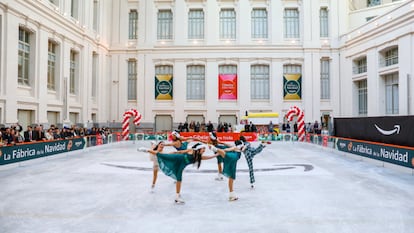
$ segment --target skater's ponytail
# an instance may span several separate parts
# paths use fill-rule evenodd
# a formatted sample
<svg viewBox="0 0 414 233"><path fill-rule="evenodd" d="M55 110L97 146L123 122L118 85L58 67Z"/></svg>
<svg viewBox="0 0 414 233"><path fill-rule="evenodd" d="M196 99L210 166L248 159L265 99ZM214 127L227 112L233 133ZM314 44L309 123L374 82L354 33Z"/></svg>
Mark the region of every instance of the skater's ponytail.
<svg viewBox="0 0 414 233"><path fill-rule="evenodd" d="M202 155L200 151L201 150L195 150L194 149L193 154L195 161L195 163L197 167L197 169L200 167L201 163Z"/></svg>
<svg viewBox="0 0 414 233"><path fill-rule="evenodd" d="M202 154L201 149L206 148L207 147L203 144L201 143L197 143L192 147L193 151L193 155L192 153L195 162L193 163L197 166L197 170L200 167L202 158Z"/></svg>

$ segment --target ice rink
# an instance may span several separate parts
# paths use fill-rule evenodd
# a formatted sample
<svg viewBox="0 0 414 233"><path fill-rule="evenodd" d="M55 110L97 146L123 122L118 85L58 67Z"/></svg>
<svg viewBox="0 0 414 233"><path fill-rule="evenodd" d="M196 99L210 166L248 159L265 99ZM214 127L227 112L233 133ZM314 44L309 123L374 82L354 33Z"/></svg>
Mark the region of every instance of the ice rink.
<svg viewBox="0 0 414 233"><path fill-rule="evenodd" d="M52 157L30 161L0 169L0 233L16 232L21 233L29 232L44 233L77 232L100 233L104 232L135 233L213 233L243 233L247 232L268 233L300 232L335 233L343 232L386 233L414 232L414 176L370 163L361 161L309 144L288 142L274 142L254 158L256 185L254 189L250 188L246 162L243 156L239 161L235 190L240 200L233 202L228 201L227 179L216 182L216 159L202 161L200 171L189 165L183 174L182 197L187 202L183 205L174 205L175 185L172 179L160 172L155 192L150 192L152 176L152 165L146 153L136 151L139 146L149 146L149 141L136 143L128 142L106 145Z"/></svg>

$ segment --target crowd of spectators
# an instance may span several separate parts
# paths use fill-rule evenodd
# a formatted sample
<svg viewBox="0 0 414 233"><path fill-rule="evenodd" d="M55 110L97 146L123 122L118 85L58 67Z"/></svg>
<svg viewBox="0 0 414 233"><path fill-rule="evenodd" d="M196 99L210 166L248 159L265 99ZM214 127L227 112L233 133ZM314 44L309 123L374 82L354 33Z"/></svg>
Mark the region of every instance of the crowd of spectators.
<svg viewBox="0 0 414 233"><path fill-rule="evenodd" d="M19 123L15 123L9 127L4 127L0 129L0 145L4 146L7 145L14 145L22 143L26 143L40 141L48 141L55 140L68 139L76 137L93 136L101 135L104 141L108 135L112 133L109 128L101 128L93 127L89 129L81 127L74 125L70 127L64 127L60 128L52 124L48 129L44 129L43 125L40 124L36 125L29 125L25 131Z"/></svg>

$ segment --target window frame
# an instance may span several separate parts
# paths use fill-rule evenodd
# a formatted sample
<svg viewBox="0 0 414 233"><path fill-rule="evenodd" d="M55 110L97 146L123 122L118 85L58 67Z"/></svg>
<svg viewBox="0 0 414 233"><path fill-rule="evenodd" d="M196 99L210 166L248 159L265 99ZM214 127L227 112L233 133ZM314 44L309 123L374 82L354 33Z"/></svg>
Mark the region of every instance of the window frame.
<svg viewBox="0 0 414 233"><path fill-rule="evenodd" d="M266 8L253 8L251 14L251 37L254 39L267 39L268 37L268 13ZM265 13L261 15L259 12L263 12Z"/></svg>
<svg viewBox="0 0 414 233"><path fill-rule="evenodd" d="M205 100L205 66L203 65L188 65L186 69L186 99L189 100Z"/></svg>
<svg viewBox="0 0 414 233"><path fill-rule="evenodd" d="M255 64L250 66L250 89L251 93L250 98L253 100L269 100L270 98L270 69L269 65L265 64ZM264 71L262 72L259 71Z"/></svg>

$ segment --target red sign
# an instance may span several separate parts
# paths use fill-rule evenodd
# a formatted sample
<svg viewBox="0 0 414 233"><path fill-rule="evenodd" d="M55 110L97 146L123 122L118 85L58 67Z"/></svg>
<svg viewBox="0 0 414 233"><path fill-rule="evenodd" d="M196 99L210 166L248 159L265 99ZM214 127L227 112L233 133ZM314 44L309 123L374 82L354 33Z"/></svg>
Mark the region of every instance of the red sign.
<svg viewBox="0 0 414 233"><path fill-rule="evenodd" d="M237 100L237 75L235 74L220 74L219 77L219 94L218 98L221 99Z"/></svg>
<svg viewBox="0 0 414 233"><path fill-rule="evenodd" d="M217 136L219 141L228 142L232 141L239 140L241 133L216 133ZM201 139L202 140L207 141L209 137L209 133L207 132L181 132L180 135L184 137L195 138ZM258 138L256 133L242 133L242 134L246 139L248 141L257 141ZM169 140L171 140L171 134L169 134Z"/></svg>

